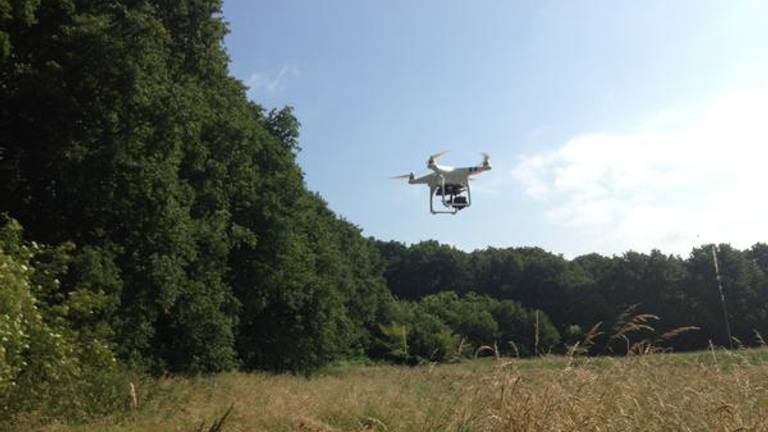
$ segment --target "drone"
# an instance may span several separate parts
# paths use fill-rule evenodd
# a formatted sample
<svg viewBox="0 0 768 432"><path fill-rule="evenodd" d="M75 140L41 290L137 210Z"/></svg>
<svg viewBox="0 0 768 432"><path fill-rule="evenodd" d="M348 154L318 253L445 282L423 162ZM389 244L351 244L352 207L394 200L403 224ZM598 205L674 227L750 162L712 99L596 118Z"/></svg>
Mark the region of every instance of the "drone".
<svg viewBox="0 0 768 432"><path fill-rule="evenodd" d="M455 214L471 205L471 192L470 183L471 177L492 169L490 162L490 156L482 152L483 160L479 165L467 167L452 167L436 164L438 159L448 152L444 151L430 156L426 166L434 172L416 178L415 173L392 177L392 179L407 179L409 184L424 184L430 187L430 213L435 214ZM447 210L435 210L435 199L439 196L439 201Z"/></svg>

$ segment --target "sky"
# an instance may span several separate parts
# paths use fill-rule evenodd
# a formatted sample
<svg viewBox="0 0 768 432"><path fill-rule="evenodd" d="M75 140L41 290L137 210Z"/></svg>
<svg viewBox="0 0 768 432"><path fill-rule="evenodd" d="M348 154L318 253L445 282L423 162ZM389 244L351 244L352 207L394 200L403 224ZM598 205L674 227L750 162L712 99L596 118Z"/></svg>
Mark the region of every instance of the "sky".
<svg viewBox="0 0 768 432"><path fill-rule="evenodd" d="M488 247L537 246L569 258L592 252L608 255L655 250L686 257L693 247L712 242L729 243L741 249L768 240L768 30L768 1L601 1L317 0L224 0L223 15L231 30L225 41L231 60L231 73L247 85L249 98L268 109L291 105L302 125L300 162L308 187L320 193L336 213L362 229L364 235L407 243L433 239L468 251ZM388 178L397 174L429 172L424 164L430 153L451 150L440 162L454 167L480 163L480 152L490 152L494 169L472 183L472 206L454 216L429 214L427 188Z"/></svg>

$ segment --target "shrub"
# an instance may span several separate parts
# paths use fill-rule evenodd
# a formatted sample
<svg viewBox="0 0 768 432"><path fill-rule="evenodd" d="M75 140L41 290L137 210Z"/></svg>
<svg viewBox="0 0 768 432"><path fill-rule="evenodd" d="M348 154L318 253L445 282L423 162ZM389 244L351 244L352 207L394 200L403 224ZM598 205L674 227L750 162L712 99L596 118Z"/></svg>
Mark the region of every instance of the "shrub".
<svg viewBox="0 0 768 432"><path fill-rule="evenodd" d="M66 292L61 291L59 280L67 269L73 245L69 244L52 247L22 241L22 227L12 219L4 218L0 227L0 297L0 422L9 422L19 413L33 411L41 413L42 417L82 417L89 414L109 412L122 405L125 395L119 388L126 383L107 341L98 338L91 332L84 331L72 325L71 316L92 313L104 305L99 295L82 289Z"/></svg>

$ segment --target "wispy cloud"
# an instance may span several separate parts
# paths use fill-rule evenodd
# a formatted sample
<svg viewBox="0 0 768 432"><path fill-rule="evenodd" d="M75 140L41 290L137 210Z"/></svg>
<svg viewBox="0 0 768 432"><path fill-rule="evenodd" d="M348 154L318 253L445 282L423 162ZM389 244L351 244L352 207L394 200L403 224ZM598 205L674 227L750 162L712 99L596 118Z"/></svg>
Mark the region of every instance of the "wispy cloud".
<svg viewBox="0 0 768 432"><path fill-rule="evenodd" d="M768 146L768 89L761 88L732 92L699 109L665 110L642 124L639 132L620 134L591 133L574 137L555 150L523 156L511 173L531 197L544 203L551 222L576 231L585 237L585 243L600 247L602 252L619 252L629 249L645 250L659 248L666 252L687 253L691 246L708 241L727 241L741 247L768 240Z"/></svg>
<svg viewBox="0 0 768 432"><path fill-rule="evenodd" d="M277 72L262 71L252 73L245 83L249 88L248 94L252 97L259 94L273 95L286 89L288 79L297 78L301 75L300 69L294 66L284 66Z"/></svg>

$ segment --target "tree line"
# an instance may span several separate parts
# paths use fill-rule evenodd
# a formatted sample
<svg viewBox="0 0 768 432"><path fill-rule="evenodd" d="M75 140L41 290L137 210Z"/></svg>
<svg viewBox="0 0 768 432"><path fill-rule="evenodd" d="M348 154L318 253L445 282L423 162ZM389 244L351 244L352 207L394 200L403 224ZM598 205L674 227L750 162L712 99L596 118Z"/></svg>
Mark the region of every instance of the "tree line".
<svg viewBox="0 0 768 432"><path fill-rule="evenodd" d="M474 294L518 302L526 308L545 311L564 341L572 343L599 322L606 330L615 325L625 311L630 310L654 315L654 329L661 334L685 327L696 327L675 340L673 345L676 350L705 349L711 344L721 346L762 344L762 336L768 329L768 244L758 243L744 251L726 244L701 246L693 249L686 258L654 250L647 254L630 251L619 256L585 255L569 260L538 248L489 248L468 253L434 241L428 241L408 246L401 243L375 241L387 264L384 275L393 294L398 298L415 300L447 291L461 295ZM729 340L715 266L715 256L719 267L732 340ZM614 348L606 346L610 335L605 330L602 344L595 344L596 352L612 352Z"/></svg>
<svg viewBox="0 0 768 432"><path fill-rule="evenodd" d="M0 419L44 406L51 415L96 414L124 407L127 383L137 373L210 373L233 369L307 373L338 359L370 359L410 364L496 353L523 356L562 351L600 321L609 326L632 304L663 318L664 328L695 325L701 328L680 340L679 349L702 348L709 339L725 345L719 301L708 248L695 249L689 258L631 252L619 257L585 256L571 260L534 248L490 249L468 253L431 241L408 246L363 237L359 228L334 214L319 194L307 190L297 159L300 125L290 108L269 111L247 99L244 85L229 75L220 0L0 0L0 377ZM722 245L721 264L734 336L748 345L766 325L768 246L759 244L744 252ZM608 339L592 348L598 353L613 349Z"/></svg>

